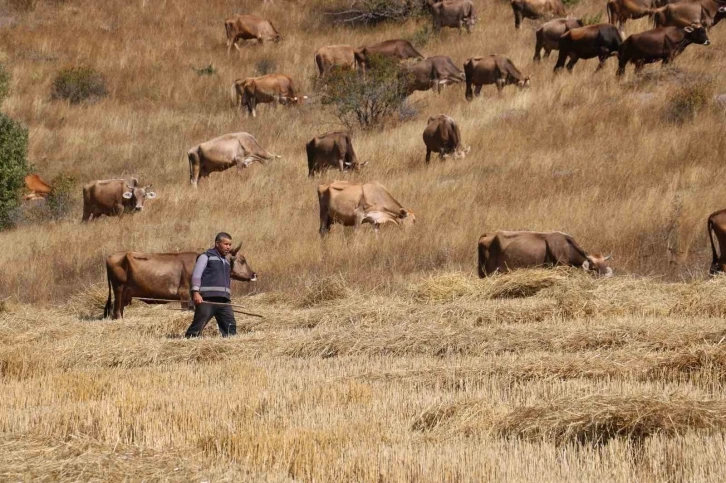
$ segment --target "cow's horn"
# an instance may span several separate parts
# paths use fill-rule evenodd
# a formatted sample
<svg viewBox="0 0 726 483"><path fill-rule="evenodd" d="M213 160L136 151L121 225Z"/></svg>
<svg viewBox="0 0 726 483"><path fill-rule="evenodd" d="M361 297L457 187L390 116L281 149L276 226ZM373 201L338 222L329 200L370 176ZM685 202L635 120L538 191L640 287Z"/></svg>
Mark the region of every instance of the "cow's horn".
<svg viewBox="0 0 726 483"><path fill-rule="evenodd" d="M242 243L240 243L237 247L231 250L230 252L232 256L236 256L240 249L241 249Z"/></svg>
<svg viewBox="0 0 726 483"><path fill-rule="evenodd" d="M612 254L610 254L605 257L604 258L605 261L612 259Z"/></svg>

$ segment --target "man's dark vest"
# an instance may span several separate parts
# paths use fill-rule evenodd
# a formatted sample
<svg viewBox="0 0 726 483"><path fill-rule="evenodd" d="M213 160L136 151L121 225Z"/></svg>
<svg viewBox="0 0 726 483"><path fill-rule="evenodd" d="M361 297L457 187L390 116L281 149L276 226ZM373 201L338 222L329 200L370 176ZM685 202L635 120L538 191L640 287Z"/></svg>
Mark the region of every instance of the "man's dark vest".
<svg viewBox="0 0 726 483"><path fill-rule="evenodd" d="M207 264L203 272L199 292L203 298L212 297L223 297L229 299L231 298L230 281L230 273L231 269L230 265L225 259L220 257L218 253L215 249L210 249L205 252L208 258Z"/></svg>

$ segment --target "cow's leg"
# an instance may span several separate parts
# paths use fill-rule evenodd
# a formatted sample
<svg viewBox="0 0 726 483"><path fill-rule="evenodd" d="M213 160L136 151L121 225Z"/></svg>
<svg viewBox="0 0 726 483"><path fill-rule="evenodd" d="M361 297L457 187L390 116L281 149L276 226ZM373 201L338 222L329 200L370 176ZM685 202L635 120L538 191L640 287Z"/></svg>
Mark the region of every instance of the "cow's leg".
<svg viewBox="0 0 726 483"><path fill-rule="evenodd" d="M569 72L572 72L573 69L575 64L576 64L579 59L578 57L572 56L571 58L570 56L570 61L568 62L566 67Z"/></svg>
<svg viewBox="0 0 726 483"><path fill-rule="evenodd" d="M341 174L344 170L345 166L344 160L345 159L341 158L339 159L338 160L338 166L340 170Z"/></svg>
<svg viewBox="0 0 726 483"><path fill-rule="evenodd" d="M545 59L549 59L551 53L551 49L544 48L544 57Z"/></svg>
<svg viewBox="0 0 726 483"><path fill-rule="evenodd" d="M634 72L637 74L641 72L645 64L645 62L643 61L637 61L635 64L635 68ZM664 64L666 63L664 60Z"/></svg>
<svg viewBox="0 0 726 483"><path fill-rule="evenodd" d="M605 62L609 56L609 54L602 54L597 58L599 59L599 63L595 71L596 72L598 72L604 68Z"/></svg>
<svg viewBox="0 0 726 483"><path fill-rule="evenodd" d="M91 207L84 204L83 211L82 222L86 222L90 220L92 215L92 211Z"/></svg>
<svg viewBox="0 0 726 483"><path fill-rule="evenodd" d="M514 11L515 29L520 29L521 24L522 20L522 14L520 11L516 10Z"/></svg>
<svg viewBox="0 0 726 483"><path fill-rule="evenodd" d="M478 85L475 87L474 94L474 95L478 97L480 95L483 85Z"/></svg>
<svg viewBox="0 0 726 483"><path fill-rule="evenodd" d="M616 73L617 77L621 77L624 75L626 67L627 67L628 60L627 58L623 56L624 57L619 57L618 66L617 72Z"/></svg>
<svg viewBox="0 0 726 483"><path fill-rule="evenodd" d="M442 161L444 160L446 156L445 157L445 152L444 148L440 148L439 151L439 160Z"/></svg>
<svg viewBox="0 0 726 483"><path fill-rule="evenodd" d="M502 91L504 87L506 84L506 78L500 78L496 80L496 85L498 93L501 97L502 94Z"/></svg>
<svg viewBox="0 0 726 483"><path fill-rule="evenodd" d="M565 65L569 55L567 50L561 47L560 48L557 62L554 68L554 72L556 73L560 71Z"/></svg>
<svg viewBox="0 0 726 483"><path fill-rule="evenodd" d="M425 161L427 165L429 164L430 160L431 152L431 148L430 150L427 146L427 149Z"/></svg>
<svg viewBox="0 0 726 483"><path fill-rule="evenodd" d="M124 287L125 286L121 285L113 288L114 301L113 302L113 311L111 315L112 320L113 319L123 318L123 311Z"/></svg>

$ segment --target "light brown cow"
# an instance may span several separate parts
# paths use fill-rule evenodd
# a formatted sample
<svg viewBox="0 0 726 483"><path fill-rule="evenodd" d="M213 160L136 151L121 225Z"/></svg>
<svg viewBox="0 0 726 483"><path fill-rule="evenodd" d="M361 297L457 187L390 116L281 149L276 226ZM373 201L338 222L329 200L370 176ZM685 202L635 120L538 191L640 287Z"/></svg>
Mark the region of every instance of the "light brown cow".
<svg viewBox="0 0 726 483"><path fill-rule="evenodd" d="M465 95L467 100L472 100L472 85L476 86L473 95L479 96L483 85L490 84L496 84L498 92L501 94L502 89L507 85L513 84L521 88L529 87L531 76L523 76L510 59L501 55L493 54L488 56L470 58L464 65L464 70L466 78L466 91Z"/></svg>
<svg viewBox="0 0 726 483"><path fill-rule="evenodd" d="M104 317L110 316L114 319L123 318L124 308L131 303L132 297L178 300L183 308L191 308L190 293L191 277L197 258L202 252L192 252L149 254L137 252L122 251L115 253L107 258L106 265L108 284L108 297L104 310ZM231 278L240 281L257 281L257 276L248 264L244 256L239 253L239 246L229 253L226 257L231 266ZM165 303L148 301L145 303Z"/></svg>
<svg viewBox="0 0 726 483"><path fill-rule="evenodd" d="M604 277L612 276L613 272L606 262L612 257L586 253L571 236L560 232L498 231L494 233L481 235L478 242L478 273L481 278L499 272L504 272L516 269L541 266L550 267L559 265L577 267Z"/></svg>
<svg viewBox="0 0 726 483"><path fill-rule="evenodd" d="M635 20L647 16L652 16L657 6L657 0L609 0L606 5L608 16L608 22L613 25L617 25L622 34L624 24L630 19Z"/></svg>
<svg viewBox="0 0 726 483"><path fill-rule="evenodd" d="M653 18L655 27L666 26L687 27L693 25L700 25L707 29L709 29L726 17L726 3L713 0L702 0L698 2L683 2L670 4L655 10Z"/></svg>
<svg viewBox="0 0 726 483"><path fill-rule="evenodd" d="M150 186L140 187L136 178L122 179L99 180L88 183L83 188L83 214L82 221L87 222L102 215L111 216L122 216L124 212L137 212L143 210L145 199L155 199L157 194L150 190Z"/></svg>
<svg viewBox="0 0 726 483"><path fill-rule="evenodd" d="M442 27L457 28L460 35L462 26L466 28L467 33L470 33L477 19L475 9L471 0L447 0L435 2L432 0L427 0L432 12L433 22L433 31L438 32Z"/></svg>
<svg viewBox="0 0 726 483"><path fill-rule="evenodd" d="M515 28L519 30L523 18L533 19L537 19L549 17L564 17L566 13L564 6L561 0L510 0L511 6L514 14L515 24Z"/></svg>
<svg viewBox="0 0 726 483"><path fill-rule="evenodd" d="M536 46L533 61L538 63L541 59L541 52L544 48L544 55L545 59L549 58L551 51L559 49L559 38L565 33L574 28L578 28L583 26L582 20L572 18L561 18L552 20L544 24L536 30Z"/></svg>
<svg viewBox="0 0 726 483"><path fill-rule="evenodd" d="M444 86L465 81L465 75L454 63L450 57L446 56L433 56L406 67L402 70L407 74L407 93L409 95L415 91L423 91L435 88L438 94Z"/></svg>
<svg viewBox="0 0 726 483"><path fill-rule="evenodd" d="M239 51L240 49L237 43L240 40L256 40L261 45L265 40L278 42L284 38L280 35L277 30L269 20L253 15L238 15L228 18L225 22L225 28L227 40L228 55L233 45Z"/></svg>
<svg viewBox="0 0 726 483"><path fill-rule="evenodd" d="M393 198L383 185L377 182L373 182L362 184L352 183L345 181L335 181L329 184L320 184L317 189L320 211L320 226L319 231L321 236L328 233L332 224L337 223L347 226L352 226L356 229L363 223L372 223L378 235L379 225L386 223L394 223L398 225L406 225L415 223L415 216L413 212L403 208L401 204Z"/></svg>
<svg viewBox="0 0 726 483"><path fill-rule="evenodd" d="M46 199L50 194L52 190L52 187L43 181L37 174L33 173L34 174L29 174L24 178L25 186L31 192L24 196L24 200L28 201L40 199Z"/></svg>
<svg viewBox="0 0 726 483"><path fill-rule="evenodd" d="M336 167L342 172L345 170L357 170L364 165L359 163L356 156L349 133L342 131L334 131L315 137L306 144L306 148L309 172L308 176L312 177L314 173L322 171L332 167Z"/></svg>
<svg viewBox="0 0 726 483"><path fill-rule="evenodd" d="M349 45L331 45L322 47L315 52L315 62L321 77L335 67L345 70L355 69L355 48Z"/></svg>
<svg viewBox="0 0 726 483"><path fill-rule="evenodd" d="M710 275L715 275L726 272L726 209L712 213L708 218L707 223L707 230L712 250L712 263L709 272ZM715 246L717 242L718 246L718 252ZM716 237L716 243L714 243L714 235Z"/></svg>
<svg viewBox="0 0 726 483"><path fill-rule="evenodd" d="M269 152L260 146L256 139L251 134L243 132L225 134L196 146L187 151L190 170L190 183L196 188L200 178L206 177L215 172L220 172L235 166L239 169L245 168L256 161L262 164L269 160L280 157Z"/></svg>
<svg viewBox="0 0 726 483"><path fill-rule="evenodd" d="M423 133L423 139L426 146L426 164L430 163L430 157L432 152L438 152L440 159L444 159L452 153L454 154L454 159L463 159L470 150L470 147L463 147L460 128L453 118L443 114L439 115L430 117Z"/></svg>
<svg viewBox="0 0 726 483"><path fill-rule="evenodd" d="M367 46L359 47L354 53L356 65L364 71L370 67L372 57L376 55L401 60L413 58L423 59L425 57L417 51L409 41L400 39L394 39Z"/></svg>
<svg viewBox="0 0 726 483"><path fill-rule="evenodd" d="M237 79L232 86L232 93L236 107L245 106L252 117L256 117L256 105L262 103L271 103L276 108L278 104L289 105L294 105L304 102L307 96L298 97L291 77L281 74L269 74L264 76L241 79Z"/></svg>

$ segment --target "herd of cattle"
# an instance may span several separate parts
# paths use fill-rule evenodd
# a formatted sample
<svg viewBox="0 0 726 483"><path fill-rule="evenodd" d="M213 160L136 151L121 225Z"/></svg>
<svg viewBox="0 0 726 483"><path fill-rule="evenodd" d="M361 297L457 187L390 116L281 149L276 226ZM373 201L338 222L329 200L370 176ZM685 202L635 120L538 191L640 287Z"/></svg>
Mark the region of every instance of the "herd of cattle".
<svg viewBox="0 0 726 483"><path fill-rule="evenodd" d="M666 65L692 43L709 45L706 31L726 16L726 1L712 0L607 0L608 23L585 25L580 19L568 18L561 0L510 0L517 30L524 19L555 17L536 29L534 62L548 57L553 49L560 52L554 71L571 70L579 59L599 58L598 71L611 55L619 58L617 76L622 75L628 63L633 63L637 72L647 63L661 61ZM400 61L409 83L405 93L431 89L438 91L448 84L466 82L465 99L479 95L483 85L494 84L500 92L506 85L529 86L530 77L522 75L509 58L498 54L468 58L461 71L449 56L423 57L408 40L394 39L356 48L347 44L320 47L313 58L321 78L333 69L366 71L376 66L371 61L376 55ZM104 316L123 317L124 308L135 297L181 301L183 307L190 306L190 276L198 253L154 254L121 251L106 258L109 293ZM587 253L571 236L558 232L499 231L482 235L478 242L478 269L479 277L523 267L566 265L580 268L605 277L613 275L606 256ZM415 223L415 214L401 205L379 182L359 183L337 181L317 186L320 214L320 236L327 235L333 222L357 228L364 223L372 224L377 235L380 224L408 225ZM254 162L265 163L280 157L264 149L249 132L228 133L192 147L187 153L191 185L197 187L200 179L232 167L245 168ZM83 187L83 222L102 216L120 216L126 211L142 211L145 201L157 195L134 178L92 181ZM296 105L308 98L298 93L290 75L268 74L263 76L237 79L231 87L234 106L245 108L255 118L258 103ZM326 169L357 170L366 164L358 161L349 132L335 131L315 137L306 144L309 177ZM464 158L471 148L464 146L457 122L443 113L429 118L423 133L427 164L433 151L443 158L453 155L454 159ZM225 21L228 54L244 40L280 42L283 38L270 20L252 15L237 15ZM445 27L471 32L478 18L472 0L428 1L435 33ZM709 216L707 224L713 257L710 273L726 272L726 209ZM237 248L228 255L233 279L244 281L256 281L256 275ZM622 28L627 20L650 16L656 28L623 39ZM36 175L27 176L28 199L46 197L53 190Z"/></svg>

